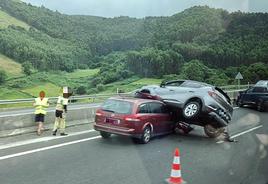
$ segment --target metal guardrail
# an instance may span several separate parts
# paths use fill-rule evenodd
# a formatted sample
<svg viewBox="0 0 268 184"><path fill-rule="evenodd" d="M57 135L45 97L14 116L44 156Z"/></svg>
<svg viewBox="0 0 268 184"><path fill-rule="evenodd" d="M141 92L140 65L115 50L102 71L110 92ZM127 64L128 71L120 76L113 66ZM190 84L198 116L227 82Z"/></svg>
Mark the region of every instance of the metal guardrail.
<svg viewBox="0 0 268 184"><path fill-rule="evenodd" d="M71 96L69 99L69 100L71 103L76 101L79 100L88 99L92 99L93 102L97 100L98 99L103 99L108 98L115 95L119 95L116 93L114 94L107 94L89 95ZM33 103L35 98L26 98L28 99L23 99L5 100L0 100L0 105L12 104L29 103ZM48 97L50 103L56 103L58 97ZM129 95L132 93L120 93L120 95Z"/></svg>
<svg viewBox="0 0 268 184"><path fill-rule="evenodd" d="M235 90L225 91L228 95L232 101L236 100L240 91L244 91L246 89L238 89L240 90Z"/></svg>
<svg viewBox="0 0 268 184"><path fill-rule="evenodd" d="M125 95L127 96L133 94L134 91L127 93L120 93L104 94L86 95L75 96L71 96L69 99L71 103L75 102L76 101L86 99L91 99L93 103L94 102L97 100L101 100L117 95ZM225 86L221 87L230 97L231 99L235 99L240 91L242 91L248 88L249 85L241 85L240 88L242 89L233 90L229 90L227 89L231 89L235 86L230 85L232 86ZM34 102L34 98L26 98L28 99L23 99L5 100L0 100L0 105L15 104L26 103L30 103ZM58 97L49 97L50 104L51 103L56 103Z"/></svg>
<svg viewBox="0 0 268 184"><path fill-rule="evenodd" d="M248 84L244 85L239 85L241 86L235 85L221 86L220 88L224 90L241 90L249 88L255 85L253 84Z"/></svg>

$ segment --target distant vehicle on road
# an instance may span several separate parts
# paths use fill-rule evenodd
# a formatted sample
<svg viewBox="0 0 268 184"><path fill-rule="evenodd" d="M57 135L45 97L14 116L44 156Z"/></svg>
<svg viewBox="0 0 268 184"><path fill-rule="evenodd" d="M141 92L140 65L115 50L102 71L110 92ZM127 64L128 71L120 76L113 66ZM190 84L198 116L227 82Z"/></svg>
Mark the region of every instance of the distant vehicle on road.
<svg viewBox="0 0 268 184"><path fill-rule="evenodd" d="M159 87L158 85L145 86L136 92L136 97L143 98L151 99L160 100L166 104L170 107L173 107L173 109L178 115L178 119L181 119L185 122L196 125L203 126L206 134L210 137L217 137L224 131L224 127L226 127L231 120L233 110L230 99L227 94L223 92L220 88L204 83L196 81L186 80L175 80L162 83Z"/></svg>
<svg viewBox="0 0 268 184"><path fill-rule="evenodd" d="M161 135L170 133L174 131L175 125L173 122L171 113L168 110L166 105L162 102L154 100L145 99L116 97L112 97L105 101L102 105L96 112L94 128L95 130L100 131L101 136L104 138L109 138L112 134L116 134L121 135L130 136L142 143L148 143L153 136Z"/></svg>
<svg viewBox="0 0 268 184"><path fill-rule="evenodd" d="M248 105L255 108L259 111L263 111L267 109L268 105L268 80L262 80L258 82L254 85L254 86L244 91L239 92L239 95L237 99L237 105L240 107L244 107L242 106Z"/></svg>

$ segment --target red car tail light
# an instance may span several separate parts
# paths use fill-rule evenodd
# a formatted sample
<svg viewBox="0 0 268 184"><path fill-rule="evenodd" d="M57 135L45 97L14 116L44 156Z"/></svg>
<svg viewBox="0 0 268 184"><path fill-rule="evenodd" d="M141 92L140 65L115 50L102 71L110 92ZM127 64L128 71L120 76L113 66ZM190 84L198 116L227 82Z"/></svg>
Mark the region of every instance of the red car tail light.
<svg viewBox="0 0 268 184"><path fill-rule="evenodd" d="M140 122L141 121L137 115L131 115L133 116L129 116L125 118L125 121L138 122Z"/></svg>
<svg viewBox="0 0 268 184"><path fill-rule="evenodd" d="M96 113L94 114L97 116L102 116L103 114L100 109L97 109Z"/></svg>
<svg viewBox="0 0 268 184"><path fill-rule="evenodd" d="M102 116L102 113L96 112L96 116Z"/></svg>
<svg viewBox="0 0 268 184"><path fill-rule="evenodd" d="M124 119L127 121L138 122L141 120L137 118L133 118L129 117Z"/></svg>
<svg viewBox="0 0 268 184"><path fill-rule="evenodd" d="M212 91L208 91L209 96L210 96L215 99L218 99L219 97L216 93Z"/></svg>

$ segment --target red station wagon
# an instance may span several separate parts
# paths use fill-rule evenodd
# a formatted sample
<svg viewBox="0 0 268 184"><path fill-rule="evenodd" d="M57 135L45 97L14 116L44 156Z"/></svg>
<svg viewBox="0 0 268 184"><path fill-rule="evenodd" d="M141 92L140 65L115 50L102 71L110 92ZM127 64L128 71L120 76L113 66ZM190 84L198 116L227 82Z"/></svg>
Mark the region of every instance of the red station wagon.
<svg viewBox="0 0 268 184"><path fill-rule="evenodd" d="M104 138L109 138L112 134L116 134L121 135L130 136L142 143L148 143L153 136L171 133L174 130L175 124L172 120L172 116L169 112L165 104L159 101L154 100L133 98L113 97L105 101L102 105L96 112L94 128L95 130L100 131L101 136Z"/></svg>

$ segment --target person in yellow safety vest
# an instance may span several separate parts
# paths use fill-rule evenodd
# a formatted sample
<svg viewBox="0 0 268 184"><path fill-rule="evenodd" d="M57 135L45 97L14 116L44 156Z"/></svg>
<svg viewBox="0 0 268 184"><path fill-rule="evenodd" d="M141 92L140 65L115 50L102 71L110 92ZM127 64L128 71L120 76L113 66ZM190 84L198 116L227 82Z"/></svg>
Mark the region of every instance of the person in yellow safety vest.
<svg viewBox="0 0 268 184"><path fill-rule="evenodd" d="M58 98L56 107L55 116L56 116L54 125L53 130L53 135L56 136L57 130L60 129L60 135L63 136L69 135L65 133L65 129L66 125L65 121L67 110L68 100L69 94L63 91L63 95L60 95Z"/></svg>
<svg viewBox="0 0 268 184"><path fill-rule="evenodd" d="M37 135L41 135L41 134L44 129L44 124L43 126L44 120L44 118L46 114L46 108L50 106L49 105L48 98L45 98L45 92L43 91L41 91L38 98L35 98L33 105L35 108L35 121L38 125L37 130Z"/></svg>

